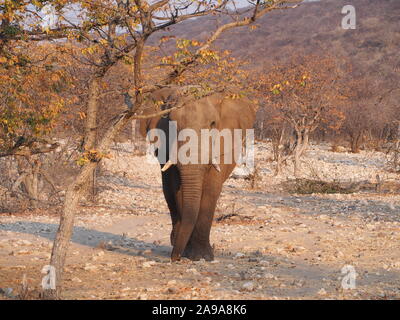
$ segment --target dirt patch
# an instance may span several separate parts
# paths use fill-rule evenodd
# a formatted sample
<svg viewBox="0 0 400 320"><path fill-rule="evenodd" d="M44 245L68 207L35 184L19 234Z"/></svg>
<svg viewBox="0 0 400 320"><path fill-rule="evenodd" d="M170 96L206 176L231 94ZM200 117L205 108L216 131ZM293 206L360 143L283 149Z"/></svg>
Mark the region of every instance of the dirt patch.
<svg viewBox="0 0 400 320"><path fill-rule="evenodd" d="M170 240L171 222L162 193L159 165L147 164L143 157L131 156L110 159L99 182L99 192L97 204L82 204L77 215L71 246L68 252L63 297L70 299L400 299L400 195L358 192L347 194L289 194L280 189L280 182L290 179L290 175L273 178L271 164L265 160L271 155L262 149L258 154L260 173L257 189L252 189L249 182L241 179L229 179L224 186L217 208L211 235L216 261L212 262L183 260L172 264L169 257L171 251ZM59 215L39 211L0 215L0 299L13 299L26 288L25 297L38 297L41 289L42 268L49 263L52 243L59 223ZM379 156L366 154L352 155L330 153L321 149L312 149L308 156L313 165L319 164L320 172L333 172L331 182L338 172L354 172L348 182L363 181L370 175L372 184L380 167ZM355 289L345 289L342 284L344 278L351 275L345 266L353 266L355 273ZM374 174L362 167L367 164L371 167L376 166ZM346 173L340 183L351 176Z"/></svg>
<svg viewBox="0 0 400 320"><path fill-rule="evenodd" d="M276 206L270 201L270 205L247 207L243 220L240 213L213 224L212 237L216 255L216 262L194 262L187 260L172 264L169 259L171 248L169 244L170 220L167 214L149 214L145 212L135 215L113 212L109 214L99 213L94 209L91 215L86 213L78 215L66 267L64 297L72 299L299 299L365 299L400 299L400 248L399 221L366 220L362 213L344 215L339 212L308 214ZM32 298L39 294L43 266L48 264L52 241L56 231L58 219L53 216L24 216L1 216L0 233L0 288L13 288L14 295L20 292L24 274ZM345 265L352 265L357 273L355 290L343 290L342 283L344 275L340 272ZM304 206L315 206L305 198L300 198ZM315 199L321 207L326 199ZM250 220L245 218L246 214L255 217ZM8 299L3 293L2 298Z"/></svg>

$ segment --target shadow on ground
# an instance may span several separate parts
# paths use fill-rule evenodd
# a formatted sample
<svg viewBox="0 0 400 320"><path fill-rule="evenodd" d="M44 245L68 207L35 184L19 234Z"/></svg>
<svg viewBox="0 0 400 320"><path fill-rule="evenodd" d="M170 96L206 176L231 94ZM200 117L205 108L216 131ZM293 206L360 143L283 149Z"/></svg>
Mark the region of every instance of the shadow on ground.
<svg viewBox="0 0 400 320"><path fill-rule="evenodd" d="M278 208L287 207L299 210L299 214L306 214L317 215L322 214L347 216L358 212L363 218L378 221L400 221L400 206L377 200L341 200L309 195L310 196L299 196L283 194L282 195L271 193L257 192L253 192L238 190L233 188L227 192L243 197L249 197L249 203L259 206L270 206Z"/></svg>
<svg viewBox="0 0 400 320"><path fill-rule="evenodd" d="M95 248L103 248L107 250L134 256L141 256L145 250L151 250L154 255L165 258L168 258L172 247L159 245L153 243L149 243L122 235L117 235L112 233L99 231L78 226L75 226L73 230L71 241L77 244ZM0 230L29 234L45 238L53 241L59 225L54 224L25 221L18 221L13 223L0 224Z"/></svg>
<svg viewBox="0 0 400 320"><path fill-rule="evenodd" d="M324 265L316 265L298 260L280 256L249 253L239 259L234 259L235 253L226 254L216 251L216 257L220 262L214 264L202 261L193 263L197 270L210 276L213 282L223 282L224 278L237 280L232 284L226 283L219 289L227 293L239 290L244 282L251 280L257 282L254 278L256 274L260 274L260 279L265 279L265 273L270 273L279 280L267 280L261 281L263 287L262 291L270 296L295 298L310 297L318 297L318 291L323 287L329 292L341 292L341 266L336 267ZM176 272L182 272L186 269L180 269L173 265L169 268L166 263L169 262L170 246L164 246L106 232L75 226L73 231L72 242L81 245L96 248L102 243L108 245L107 249L123 255L136 256L143 256L144 250L151 250L151 254L145 255L145 258L165 263L168 269L162 269L163 273L168 272L173 278ZM17 221L19 222L0 224L0 230L33 235L52 240L54 239L58 226L54 224L25 221ZM358 288L369 287L379 284L386 283L390 292L394 285L398 284L399 274L395 272L389 272L379 269L380 276L371 275L371 270L368 270L370 276L364 277L365 271L358 267L357 272L359 276L357 280ZM262 264L269 267L261 269L259 261L267 261ZM184 276L183 281L194 281ZM187 261L182 261L176 265L187 264ZM228 264L233 264L234 268L227 268ZM268 285L263 282L267 281Z"/></svg>

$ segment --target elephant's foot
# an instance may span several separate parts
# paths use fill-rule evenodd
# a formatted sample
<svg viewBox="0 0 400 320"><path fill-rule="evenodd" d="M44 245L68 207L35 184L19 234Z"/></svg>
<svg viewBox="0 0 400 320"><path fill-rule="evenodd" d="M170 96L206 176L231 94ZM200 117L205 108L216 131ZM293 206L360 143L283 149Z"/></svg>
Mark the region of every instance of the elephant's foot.
<svg viewBox="0 0 400 320"><path fill-rule="evenodd" d="M210 261L214 260L214 257L213 250L209 243L189 242L186 247L182 255L182 256L194 261L197 261L201 259L205 259L206 261Z"/></svg>
<svg viewBox="0 0 400 320"><path fill-rule="evenodd" d="M175 262L180 260L181 258L181 256L177 254L172 253L171 258L171 262Z"/></svg>

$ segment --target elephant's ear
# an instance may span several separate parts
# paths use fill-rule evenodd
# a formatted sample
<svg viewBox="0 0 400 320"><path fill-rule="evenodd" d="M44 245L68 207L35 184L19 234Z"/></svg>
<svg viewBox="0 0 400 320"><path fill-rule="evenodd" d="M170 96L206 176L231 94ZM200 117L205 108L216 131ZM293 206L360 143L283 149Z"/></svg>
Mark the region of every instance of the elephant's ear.
<svg viewBox="0 0 400 320"><path fill-rule="evenodd" d="M139 124L139 128L140 134L144 137L146 137L147 133L151 128L152 124L154 125L154 118L150 118L146 119L141 119ZM155 104L154 103L151 96L147 96L145 99L145 102L143 110L142 115L148 115L156 112Z"/></svg>
<svg viewBox="0 0 400 320"><path fill-rule="evenodd" d="M142 119L141 121L140 119L139 130L139 131L142 136L142 137L146 137L146 135L148 131L148 122L147 120L149 119Z"/></svg>
<svg viewBox="0 0 400 320"><path fill-rule="evenodd" d="M148 131L157 127L157 123L159 122L160 118L159 116L158 118L142 119L140 122L139 130L141 135L145 138L148 132Z"/></svg>
<svg viewBox="0 0 400 320"><path fill-rule="evenodd" d="M146 96L143 110L142 115L149 115L160 111L160 106L164 103L165 105L169 101L175 101L177 98L178 90L173 88L163 88L156 91ZM160 116L152 118L146 119L142 119L140 122L140 134L144 137L146 137L148 131L152 129L156 128L158 123L161 118Z"/></svg>
<svg viewBox="0 0 400 320"><path fill-rule="evenodd" d="M218 126L219 130L226 129L249 129L253 128L253 127L258 106L247 98L242 98L234 99L227 96L223 94L217 94L212 97L215 99L215 105L220 115L220 122Z"/></svg>

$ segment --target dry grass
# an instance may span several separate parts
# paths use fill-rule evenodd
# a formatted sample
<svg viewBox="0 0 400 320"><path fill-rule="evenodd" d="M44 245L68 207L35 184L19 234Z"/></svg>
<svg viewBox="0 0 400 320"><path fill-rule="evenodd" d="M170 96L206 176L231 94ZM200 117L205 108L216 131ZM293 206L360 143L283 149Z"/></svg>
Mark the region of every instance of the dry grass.
<svg viewBox="0 0 400 320"><path fill-rule="evenodd" d="M337 153L338 153L341 152L339 153L347 152L347 149L344 147L340 145L335 144L331 146L331 150L330 151Z"/></svg>
<svg viewBox="0 0 400 320"><path fill-rule="evenodd" d="M283 186L286 191L290 193L305 194L311 194L315 193L324 194L333 194L337 193L346 194L355 192L354 187L352 186L344 186L337 182L328 182L319 180L301 179L295 179L293 180L289 180L283 183Z"/></svg>

